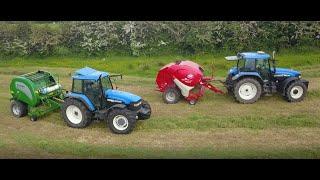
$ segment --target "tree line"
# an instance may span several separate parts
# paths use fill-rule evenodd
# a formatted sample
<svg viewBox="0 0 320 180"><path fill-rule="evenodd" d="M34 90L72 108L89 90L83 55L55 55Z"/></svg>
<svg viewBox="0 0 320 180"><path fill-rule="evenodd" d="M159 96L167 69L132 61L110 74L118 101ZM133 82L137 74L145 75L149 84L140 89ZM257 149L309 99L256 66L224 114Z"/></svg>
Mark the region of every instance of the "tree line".
<svg viewBox="0 0 320 180"><path fill-rule="evenodd" d="M25 56L38 55L42 56L59 55L74 55L79 54L91 56L108 53L116 53L134 56L149 55L160 55L165 53L192 54L206 52L208 53L222 50L231 51L235 51L265 49L280 50L299 46L320 47L320 22L316 21L101 21L35 22L31 21L15 22L0 22L0 52L1 56Z"/></svg>

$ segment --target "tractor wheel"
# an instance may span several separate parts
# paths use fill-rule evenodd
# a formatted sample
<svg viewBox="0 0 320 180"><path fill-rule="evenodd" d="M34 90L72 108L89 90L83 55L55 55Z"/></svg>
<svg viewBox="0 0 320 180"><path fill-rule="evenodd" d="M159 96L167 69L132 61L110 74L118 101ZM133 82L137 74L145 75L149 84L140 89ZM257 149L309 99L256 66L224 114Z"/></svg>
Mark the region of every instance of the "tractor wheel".
<svg viewBox="0 0 320 180"><path fill-rule="evenodd" d="M67 98L63 104L61 113L64 120L67 124L69 127L76 128L83 128L87 126L91 123L91 118L89 118L86 112L88 111L87 107L81 102L75 99L69 98Z"/></svg>
<svg viewBox="0 0 320 180"><path fill-rule="evenodd" d="M127 134L131 132L135 126L136 122L136 117L137 113L135 111L131 111L125 108L122 109L118 108L114 108L116 109L112 109L110 113L108 114L108 118L107 123L111 131L116 134Z"/></svg>
<svg viewBox="0 0 320 180"><path fill-rule="evenodd" d="M19 117L17 118L27 115L27 106L26 104L22 102L17 100L13 100L11 103L11 111L14 117Z"/></svg>
<svg viewBox="0 0 320 180"><path fill-rule="evenodd" d="M300 81L296 81L292 83L286 88L285 97L286 98L288 102L299 102L303 100L306 94L307 90L305 84Z"/></svg>
<svg viewBox="0 0 320 180"><path fill-rule="evenodd" d="M178 88L170 87L172 88L168 88L164 91L163 95L163 99L165 103L170 104L174 104L178 102L181 96L181 94L180 90L176 89Z"/></svg>
<svg viewBox="0 0 320 180"><path fill-rule="evenodd" d="M141 105L143 109L143 111L147 112L145 113L138 113L138 119L141 120L145 120L150 118L151 114L151 107L149 103L147 101L143 100L142 103L142 105Z"/></svg>
<svg viewBox="0 0 320 180"><path fill-rule="evenodd" d="M233 94L234 94L234 98L239 102L245 104L253 103L257 101L260 97L262 92L261 84L256 80L252 78L244 78L236 83Z"/></svg>

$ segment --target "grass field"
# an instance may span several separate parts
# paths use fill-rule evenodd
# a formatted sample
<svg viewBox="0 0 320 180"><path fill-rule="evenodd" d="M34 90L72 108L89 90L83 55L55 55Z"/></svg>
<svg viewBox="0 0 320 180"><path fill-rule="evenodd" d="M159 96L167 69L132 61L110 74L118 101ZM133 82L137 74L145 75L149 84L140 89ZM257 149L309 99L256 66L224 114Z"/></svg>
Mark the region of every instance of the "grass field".
<svg viewBox="0 0 320 180"><path fill-rule="evenodd" d="M190 106L186 101L181 101L177 104L171 105L164 104L161 98L161 94L155 90L155 78L157 70L166 63L180 59L191 59L207 67L207 74L210 74L210 63L214 62L216 69L215 74L218 79L224 79L228 70L233 64L223 60L224 54L183 57L178 56L149 58L107 57L103 59L77 59L69 58L23 59L3 60L0 65L0 112L1 116L0 125L0 158L7 158L320 158L320 52L280 54L277 59L279 66L293 68L302 71L304 77L310 81L309 91L305 101L298 103L288 103L276 94L270 97L262 97L257 103L246 105L236 103L233 98L226 95L217 95L207 91L204 97L194 106ZM153 112L152 117L145 121L139 121L133 132L128 135L113 135L103 122L96 122L84 129L74 129L67 127L60 116L59 112L52 113L36 122L31 122L28 117L17 119L10 114L9 85L11 79L14 75L42 69L58 74L61 82L66 89L70 89L71 82L70 75L75 69L86 65L114 73L121 73L125 75L123 80L115 81L120 90L130 91L139 95L150 102Z"/></svg>

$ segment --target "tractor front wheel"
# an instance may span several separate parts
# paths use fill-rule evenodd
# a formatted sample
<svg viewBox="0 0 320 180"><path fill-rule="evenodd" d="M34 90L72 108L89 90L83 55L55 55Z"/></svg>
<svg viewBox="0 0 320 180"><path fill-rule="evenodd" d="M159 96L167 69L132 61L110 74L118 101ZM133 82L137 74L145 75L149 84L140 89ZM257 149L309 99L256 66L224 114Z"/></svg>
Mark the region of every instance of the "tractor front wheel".
<svg viewBox="0 0 320 180"><path fill-rule="evenodd" d="M86 113L88 110L86 106L81 102L75 99L69 98L67 98L63 104L61 113L64 120L67 124L69 127L76 128L83 128L89 125L91 121L91 118L88 117Z"/></svg>
<svg viewBox="0 0 320 180"><path fill-rule="evenodd" d="M14 117L19 117L17 118L27 115L27 106L26 104L22 102L17 100L13 100L11 103L11 111Z"/></svg>
<svg viewBox="0 0 320 180"><path fill-rule="evenodd" d="M108 113L107 123L111 131L116 134L127 134L131 132L135 126L136 122L136 117L137 113L135 111L131 111L125 108L124 109L116 108L114 110L113 108L109 114Z"/></svg>
<svg viewBox="0 0 320 180"><path fill-rule="evenodd" d="M233 94L234 94L234 98L239 102L245 104L253 103L257 101L260 97L262 92L262 88L260 84L256 79L250 78L244 78L236 83Z"/></svg>
<svg viewBox="0 0 320 180"><path fill-rule="evenodd" d="M285 97L286 98L288 102L299 102L303 100L306 94L307 90L307 88L304 83L303 83L299 81L296 81L292 83L287 87L289 88L286 88Z"/></svg>
<svg viewBox="0 0 320 180"><path fill-rule="evenodd" d="M181 94L180 90L179 90L176 88L170 87L172 88L168 88L164 91L163 95L163 99L165 103L170 104L174 104L178 102L181 96Z"/></svg>

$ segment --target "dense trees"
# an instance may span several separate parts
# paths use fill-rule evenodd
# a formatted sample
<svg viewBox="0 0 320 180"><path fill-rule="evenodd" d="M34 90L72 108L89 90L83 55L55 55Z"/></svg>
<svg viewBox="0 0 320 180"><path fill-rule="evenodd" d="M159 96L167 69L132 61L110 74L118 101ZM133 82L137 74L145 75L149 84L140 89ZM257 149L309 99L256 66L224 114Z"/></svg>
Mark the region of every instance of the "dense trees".
<svg viewBox="0 0 320 180"><path fill-rule="evenodd" d="M92 22L87 21L83 22L0 22L0 50L1 56L19 56L40 55L44 56L53 55L72 55L76 54L95 55L113 52L128 54L133 56L146 55L156 55L164 53L190 53L209 52L223 50L233 50L231 51L266 49L273 49L277 50L287 48L299 46L320 47L320 22L309 22L261 21L238 21L234 22L214 21L171 21L167 22L155 21L114 21L104 22L94 21Z"/></svg>

